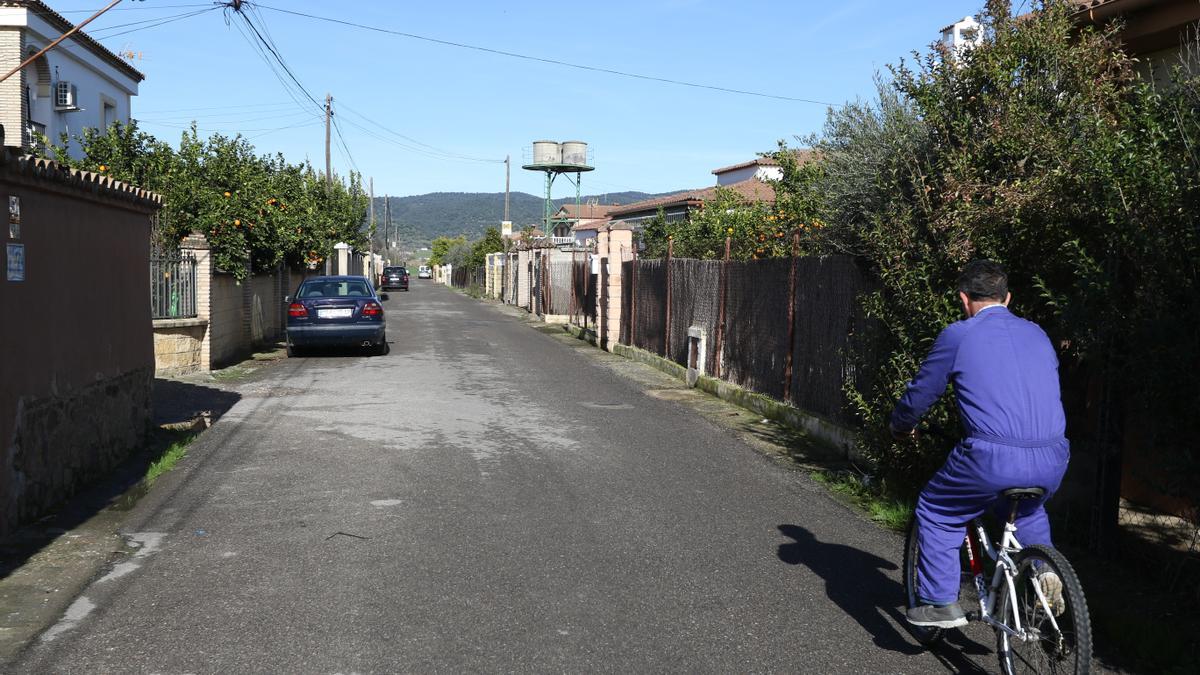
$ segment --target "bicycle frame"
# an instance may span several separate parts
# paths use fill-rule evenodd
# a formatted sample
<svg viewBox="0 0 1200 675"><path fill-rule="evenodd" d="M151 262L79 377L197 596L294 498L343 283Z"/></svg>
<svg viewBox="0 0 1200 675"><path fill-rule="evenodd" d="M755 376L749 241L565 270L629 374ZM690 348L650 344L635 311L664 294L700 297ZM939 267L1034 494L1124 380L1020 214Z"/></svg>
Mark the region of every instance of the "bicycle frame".
<svg viewBox="0 0 1200 675"><path fill-rule="evenodd" d="M1024 641L1033 637L1021 625L1021 617L1013 611L1013 627L991 616L999 592L1008 593L1010 607L1017 607L1016 586L1013 579L1015 567L1011 556L1023 548L1016 537L1016 524L1006 521L999 548L994 548L980 519L976 518L968 525L965 542L969 563L980 606L980 620L1007 635ZM1037 583L1032 586L1041 605L1055 630L1060 631L1056 619L1042 590ZM996 563L990 584L985 583L983 566L980 551L981 546L984 553Z"/></svg>

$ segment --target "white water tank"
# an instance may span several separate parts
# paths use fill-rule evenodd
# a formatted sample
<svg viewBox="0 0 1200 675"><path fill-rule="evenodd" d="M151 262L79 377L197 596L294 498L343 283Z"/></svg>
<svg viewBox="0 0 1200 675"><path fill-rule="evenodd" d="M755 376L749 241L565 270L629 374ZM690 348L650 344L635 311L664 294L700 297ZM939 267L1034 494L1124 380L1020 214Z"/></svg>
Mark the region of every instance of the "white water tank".
<svg viewBox="0 0 1200 675"><path fill-rule="evenodd" d="M587 143L579 141L566 141L561 144L562 160L562 164L576 166L587 166Z"/></svg>
<svg viewBox="0 0 1200 675"><path fill-rule="evenodd" d="M562 147L558 142L554 141L541 140L533 142L533 152L532 163L536 165L557 165L562 163Z"/></svg>

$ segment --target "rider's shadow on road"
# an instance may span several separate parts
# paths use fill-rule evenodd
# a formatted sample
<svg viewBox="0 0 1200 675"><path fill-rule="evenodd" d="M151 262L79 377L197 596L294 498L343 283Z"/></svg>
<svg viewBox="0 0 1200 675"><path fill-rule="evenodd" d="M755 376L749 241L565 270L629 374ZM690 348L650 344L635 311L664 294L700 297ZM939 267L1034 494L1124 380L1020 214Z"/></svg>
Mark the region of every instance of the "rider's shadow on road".
<svg viewBox="0 0 1200 675"><path fill-rule="evenodd" d="M805 566L824 580L828 597L873 636L874 643L881 648L909 655L922 654L925 650L902 632L905 619L895 604L897 599L903 597L903 588L886 573L899 569L895 563L846 545L821 542L808 530L796 525L785 524L778 526L780 532L794 541L778 545L778 558L788 564ZM978 672L979 668L956 650L945 653L940 649L933 654L949 668L958 672ZM954 641L967 640L963 645L968 653L987 650L962 636L956 634Z"/></svg>

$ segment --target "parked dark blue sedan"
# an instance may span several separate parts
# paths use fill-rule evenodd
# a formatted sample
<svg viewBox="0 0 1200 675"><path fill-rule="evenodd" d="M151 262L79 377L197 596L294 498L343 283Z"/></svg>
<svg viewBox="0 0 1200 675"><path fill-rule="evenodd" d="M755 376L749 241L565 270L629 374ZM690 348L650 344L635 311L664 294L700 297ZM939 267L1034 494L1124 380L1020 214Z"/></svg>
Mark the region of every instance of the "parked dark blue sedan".
<svg viewBox="0 0 1200 675"><path fill-rule="evenodd" d="M305 348L324 346L359 346L371 349L373 353L381 355L387 352L384 314L381 297L376 294L369 279L361 276L326 276L310 278L301 283L288 307L287 342L289 356L295 356Z"/></svg>

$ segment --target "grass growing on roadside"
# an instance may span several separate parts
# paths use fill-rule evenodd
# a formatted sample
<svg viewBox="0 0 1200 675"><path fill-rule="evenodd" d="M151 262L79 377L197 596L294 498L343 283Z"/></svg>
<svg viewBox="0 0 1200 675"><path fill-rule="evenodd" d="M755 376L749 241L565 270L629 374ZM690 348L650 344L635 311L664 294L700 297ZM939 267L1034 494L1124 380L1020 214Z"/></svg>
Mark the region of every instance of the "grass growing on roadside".
<svg viewBox="0 0 1200 675"><path fill-rule="evenodd" d="M189 433L166 446L151 463L147 469L144 480L146 484L151 484L160 476L173 468L186 455L188 446L195 436Z"/></svg>
<svg viewBox="0 0 1200 675"><path fill-rule="evenodd" d="M894 531L903 532L908 527L913 509L913 504L885 496L859 476L845 471L818 471L810 474L813 480L823 485L832 492L841 496L868 512L871 519Z"/></svg>

